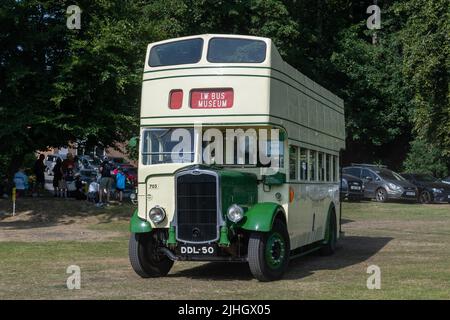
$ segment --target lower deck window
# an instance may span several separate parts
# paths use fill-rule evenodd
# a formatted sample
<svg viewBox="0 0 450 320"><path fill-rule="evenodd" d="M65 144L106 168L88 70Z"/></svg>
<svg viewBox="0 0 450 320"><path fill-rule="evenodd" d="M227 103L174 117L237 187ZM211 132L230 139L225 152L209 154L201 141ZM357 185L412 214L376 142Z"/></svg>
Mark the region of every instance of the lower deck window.
<svg viewBox="0 0 450 320"><path fill-rule="evenodd" d="M166 163L192 163L194 160L194 132L192 128L153 128L144 130L142 136L142 164L146 165Z"/></svg>

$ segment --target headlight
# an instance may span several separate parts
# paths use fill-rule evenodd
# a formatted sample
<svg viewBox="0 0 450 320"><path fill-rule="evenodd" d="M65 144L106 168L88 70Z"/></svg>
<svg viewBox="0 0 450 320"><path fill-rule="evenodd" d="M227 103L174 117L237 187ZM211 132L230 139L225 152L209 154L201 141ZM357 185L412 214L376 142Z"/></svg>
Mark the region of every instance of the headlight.
<svg viewBox="0 0 450 320"><path fill-rule="evenodd" d="M165 219L166 215L164 209L158 206L154 206L149 212L149 216L150 220L156 224L160 223L161 222Z"/></svg>
<svg viewBox="0 0 450 320"><path fill-rule="evenodd" d="M435 193L442 193L443 191L443 189L433 188L432 187L432 191Z"/></svg>
<svg viewBox="0 0 450 320"><path fill-rule="evenodd" d="M228 219L233 222L236 223L242 219L244 215L244 211L243 208L235 204L233 204L228 208L227 215Z"/></svg>
<svg viewBox="0 0 450 320"><path fill-rule="evenodd" d="M397 185L392 183L388 183L388 187L392 190L399 190L400 188L401 187Z"/></svg>
<svg viewBox="0 0 450 320"><path fill-rule="evenodd" d="M131 193L130 195L130 199L133 200L137 199L136 198L136 194L135 193Z"/></svg>

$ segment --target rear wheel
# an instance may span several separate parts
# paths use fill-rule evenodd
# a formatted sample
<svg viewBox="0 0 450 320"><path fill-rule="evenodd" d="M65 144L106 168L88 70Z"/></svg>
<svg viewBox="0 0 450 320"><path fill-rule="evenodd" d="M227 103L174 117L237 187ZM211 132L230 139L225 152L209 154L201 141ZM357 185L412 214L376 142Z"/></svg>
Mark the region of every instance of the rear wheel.
<svg viewBox="0 0 450 320"><path fill-rule="evenodd" d="M323 255L332 255L336 250L337 239L337 235L336 216L334 210L331 213L329 221L327 226L328 236L327 243L320 249L319 253Z"/></svg>
<svg viewBox="0 0 450 320"><path fill-rule="evenodd" d="M424 204L429 204L431 201L431 196L429 192L428 191L424 191L420 194L420 198L419 198L421 203Z"/></svg>
<svg viewBox="0 0 450 320"><path fill-rule="evenodd" d="M376 190L376 194L375 194L377 203L378 202L386 202L387 200L388 199L386 190L384 188L380 188Z"/></svg>
<svg viewBox="0 0 450 320"><path fill-rule="evenodd" d="M286 225L281 220L277 219L274 223L271 231L266 233L257 232L251 233L248 246L248 258L250 269L255 278L261 281L270 281L280 279L286 271L289 260L290 249L289 238Z"/></svg>
<svg viewBox="0 0 450 320"><path fill-rule="evenodd" d="M169 259L166 255L159 253L157 250L159 242L157 235L154 231L150 233L132 233L130 237L129 246L129 257L132 268L138 275L144 278L166 276L173 265L173 261Z"/></svg>

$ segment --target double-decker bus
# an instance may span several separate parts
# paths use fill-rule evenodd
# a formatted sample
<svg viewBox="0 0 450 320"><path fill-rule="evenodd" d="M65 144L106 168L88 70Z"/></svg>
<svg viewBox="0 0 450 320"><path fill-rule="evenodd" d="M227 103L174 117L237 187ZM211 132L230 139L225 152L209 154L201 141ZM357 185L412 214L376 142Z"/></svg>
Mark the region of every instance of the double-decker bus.
<svg viewBox="0 0 450 320"><path fill-rule="evenodd" d="M325 254L333 254L340 236L339 169L339 153L345 146L344 108L343 100L305 76L285 62L270 39L252 36L207 34L167 40L148 45L143 76L140 123L140 150L138 170L138 206L131 219L130 228L129 256L132 267L141 278L166 276L175 261L223 261L248 263L252 273L259 281L279 280L286 271L290 259L318 250Z"/></svg>

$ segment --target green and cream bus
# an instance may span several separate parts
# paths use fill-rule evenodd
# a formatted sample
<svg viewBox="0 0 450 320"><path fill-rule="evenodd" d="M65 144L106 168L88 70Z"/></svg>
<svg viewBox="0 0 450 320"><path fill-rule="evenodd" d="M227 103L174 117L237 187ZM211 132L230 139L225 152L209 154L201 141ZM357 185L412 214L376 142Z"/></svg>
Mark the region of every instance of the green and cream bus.
<svg viewBox="0 0 450 320"><path fill-rule="evenodd" d="M339 170L339 153L345 147L344 108L341 99L305 76L285 62L270 39L250 36L208 34L167 40L148 45L143 76L140 123L140 139L138 179L138 206L131 219L129 250L131 264L136 273L142 277L166 276L175 261L220 261L248 263L253 274L258 280L267 281L281 278L291 259L319 249L324 255L333 253L340 235Z"/></svg>

